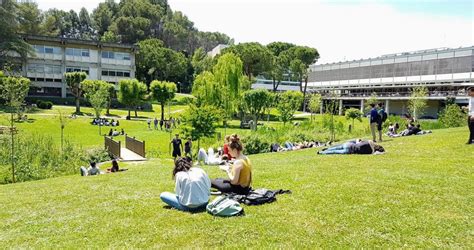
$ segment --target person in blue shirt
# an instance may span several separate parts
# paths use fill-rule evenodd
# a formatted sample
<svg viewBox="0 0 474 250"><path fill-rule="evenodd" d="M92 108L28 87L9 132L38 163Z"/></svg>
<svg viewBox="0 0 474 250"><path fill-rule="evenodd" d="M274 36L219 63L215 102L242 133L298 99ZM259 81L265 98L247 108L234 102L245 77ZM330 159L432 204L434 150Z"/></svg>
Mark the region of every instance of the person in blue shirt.
<svg viewBox="0 0 474 250"><path fill-rule="evenodd" d="M372 109L371 108L370 117L370 127L374 143L375 141L376 143L376 132L379 118L377 108L376 110L375 105L376 104L372 103L370 105Z"/></svg>

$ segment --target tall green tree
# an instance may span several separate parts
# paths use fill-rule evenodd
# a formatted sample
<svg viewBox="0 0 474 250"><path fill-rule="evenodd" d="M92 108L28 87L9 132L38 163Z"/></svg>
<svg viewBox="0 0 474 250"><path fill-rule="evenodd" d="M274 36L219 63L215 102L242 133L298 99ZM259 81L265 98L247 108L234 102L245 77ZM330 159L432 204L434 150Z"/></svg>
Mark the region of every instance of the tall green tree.
<svg viewBox="0 0 474 250"><path fill-rule="evenodd" d="M164 108L167 102L171 101L174 97L177 90L176 84L171 82L162 81L158 81L156 80L151 83L150 88L151 95L153 99L160 103L161 107L161 120L164 120Z"/></svg>
<svg viewBox="0 0 474 250"><path fill-rule="evenodd" d="M28 54L34 55L32 47L17 35L17 32L20 28L19 23L17 17L18 11L16 1L10 0L4 0L0 2L0 66L6 63L12 61L8 54L10 52L15 52L19 54L24 60Z"/></svg>
<svg viewBox="0 0 474 250"><path fill-rule="evenodd" d="M183 54L164 47L163 42L157 39L148 39L143 41L139 42L139 51L136 56L137 74L138 79L148 82L155 80L178 82L182 82L186 75L187 71L187 60Z"/></svg>
<svg viewBox="0 0 474 250"><path fill-rule="evenodd" d="M18 12L19 28L19 32L22 33L34 35L40 35L42 30L41 25L43 20L43 16L41 12L38 8L37 3L32 1L22 1L18 3Z"/></svg>
<svg viewBox="0 0 474 250"><path fill-rule="evenodd" d="M425 86L420 86L418 87L414 87L411 91L410 98L408 102L408 107L414 120L417 120L424 112L427 106L427 102L428 90Z"/></svg>
<svg viewBox="0 0 474 250"><path fill-rule="evenodd" d="M211 57L207 55L203 48L197 48L199 49L195 50L191 60L191 65L193 66L194 76L196 76L205 71L209 71L211 70L213 65L213 61Z"/></svg>
<svg viewBox="0 0 474 250"><path fill-rule="evenodd" d="M93 10L92 14L92 18L94 21L94 26L97 31L99 36L103 36L108 30L110 25L111 25L119 10L119 6L115 1L107 0L109 1L99 3L98 7Z"/></svg>
<svg viewBox="0 0 474 250"><path fill-rule="evenodd" d="M81 83L85 98L90 102L95 112L96 118L100 118L102 111L107 108L111 100L111 91L114 87L113 85L104 81L98 80L85 80Z"/></svg>
<svg viewBox="0 0 474 250"><path fill-rule="evenodd" d="M298 109L301 105L303 100L303 95L301 92L295 91L287 91L282 94L280 94L278 98L278 102L276 107L280 115L280 120L285 124L293 119L293 115Z"/></svg>
<svg viewBox="0 0 474 250"><path fill-rule="evenodd" d="M223 54L230 52L232 52L238 56L241 60L243 64L243 69L246 76L250 79L255 76L268 72L271 66L272 60L272 54L270 50L266 47L258 43L254 42L248 43L241 43L224 49Z"/></svg>
<svg viewBox="0 0 474 250"><path fill-rule="evenodd" d="M274 99L272 93L264 89L253 89L255 90L250 90L243 92L243 100L245 105L245 109L250 113L254 120L254 125L252 129L255 130L257 129L258 119L263 115L265 110L272 105Z"/></svg>
<svg viewBox="0 0 474 250"><path fill-rule="evenodd" d="M16 131L14 125L14 114L20 107L23 103L26 96L28 92L30 84L30 80L26 78L20 78L9 76L4 76L0 70L0 99L3 99L5 101L5 105L9 108L10 116L10 122L11 144L11 159L12 181L14 182L16 181L15 176L15 148L14 144L15 140L14 138Z"/></svg>
<svg viewBox="0 0 474 250"><path fill-rule="evenodd" d="M124 104L128 109L128 117L130 117L130 113L133 108L135 112L135 117L137 117L137 107L145 101L146 97L147 88L145 84L135 79L124 79L119 81L119 88L118 92L117 97L120 103Z"/></svg>
<svg viewBox="0 0 474 250"><path fill-rule="evenodd" d="M80 11L78 16L79 18L79 31L80 37L81 39L90 40L98 40L97 32L93 26L93 22L87 10L83 7Z"/></svg>
<svg viewBox="0 0 474 250"><path fill-rule="evenodd" d="M83 91L81 83L87 78L87 74L83 72L72 72L70 73L65 73L65 76L66 82L72 94L75 97L76 111L75 111L78 115L80 112L80 98L82 97Z"/></svg>
<svg viewBox="0 0 474 250"><path fill-rule="evenodd" d="M221 120L220 112L213 106L205 105L198 107L191 105L187 112L184 114L183 119L184 125L183 130L186 136L190 137L194 140L198 140L198 149L200 146L200 139L213 136L215 134L218 122Z"/></svg>

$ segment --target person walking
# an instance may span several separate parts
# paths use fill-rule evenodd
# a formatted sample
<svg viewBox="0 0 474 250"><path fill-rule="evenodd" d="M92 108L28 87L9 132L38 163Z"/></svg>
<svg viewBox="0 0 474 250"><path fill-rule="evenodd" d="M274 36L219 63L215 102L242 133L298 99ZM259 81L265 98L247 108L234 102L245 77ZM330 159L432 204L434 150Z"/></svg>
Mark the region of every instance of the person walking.
<svg viewBox="0 0 474 250"><path fill-rule="evenodd" d="M151 119L148 119L147 121L148 129L151 130Z"/></svg>
<svg viewBox="0 0 474 250"><path fill-rule="evenodd" d="M382 130L383 124L386 120L387 119L387 115L384 109L384 103L380 102L381 103L378 103L379 110L378 111L378 116L377 127L379 138L379 142L382 142Z"/></svg>
<svg viewBox="0 0 474 250"><path fill-rule="evenodd" d="M474 142L474 86L471 86L467 88L467 93L469 97L468 114L468 122L469 132L470 130L469 138L467 142L467 144L473 144Z"/></svg>
<svg viewBox="0 0 474 250"><path fill-rule="evenodd" d="M374 103L371 103L370 105L372 109L371 108L370 117L370 129L372 134L373 140L375 143L376 141L376 133L378 122L378 113Z"/></svg>
<svg viewBox="0 0 474 250"><path fill-rule="evenodd" d="M175 160L177 156L181 157L181 153L183 150L183 146L182 141L179 137L179 134L176 134L174 139L170 142L170 145L171 143L173 148L172 155Z"/></svg>
<svg viewBox="0 0 474 250"><path fill-rule="evenodd" d="M164 122L162 118L159 123L160 127L160 130L164 129L163 128Z"/></svg>
<svg viewBox="0 0 474 250"><path fill-rule="evenodd" d="M154 129L157 130L158 128L158 120L155 116L154 123Z"/></svg>

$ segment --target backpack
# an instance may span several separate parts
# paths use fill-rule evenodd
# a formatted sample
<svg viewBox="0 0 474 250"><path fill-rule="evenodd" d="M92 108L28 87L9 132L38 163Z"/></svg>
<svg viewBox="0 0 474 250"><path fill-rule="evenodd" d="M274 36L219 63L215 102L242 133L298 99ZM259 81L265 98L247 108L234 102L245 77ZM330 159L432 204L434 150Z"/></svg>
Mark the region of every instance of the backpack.
<svg viewBox="0 0 474 250"><path fill-rule="evenodd" d="M236 216L237 215L243 214L244 210L243 209L238 202L229 198L225 196L219 196L212 201L212 202L207 205L207 212L215 216L224 217Z"/></svg>
<svg viewBox="0 0 474 250"><path fill-rule="evenodd" d="M291 191L289 190L270 190L262 188L263 189L258 189L250 191L247 195L229 194L228 196L232 199L244 204L249 205L259 205L276 201L276 195L279 194L287 193L291 193Z"/></svg>
<svg viewBox="0 0 474 250"><path fill-rule="evenodd" d="M384 122L386 121L388 117L387 113L383 110L381 112L381 121Z"/></svg>

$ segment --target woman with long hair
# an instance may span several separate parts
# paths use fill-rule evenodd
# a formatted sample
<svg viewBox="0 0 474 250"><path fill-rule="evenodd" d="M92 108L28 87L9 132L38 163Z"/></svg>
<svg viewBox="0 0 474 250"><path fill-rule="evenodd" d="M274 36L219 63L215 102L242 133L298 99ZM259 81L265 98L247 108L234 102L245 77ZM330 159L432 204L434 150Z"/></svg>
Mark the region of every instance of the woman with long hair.
<svg viewBox="0 0 474 250"><path fill-rule="evenodd" d="M160 197L163 202L179 210L186 211L194 211L204 209L209 201L211 183L209 178L205 171L197 167L192 167L192 160L188 157L184 158L178 157L175 162L175 166L172 174L175 181L175 193L165 192L161 193Z"/></svg>

